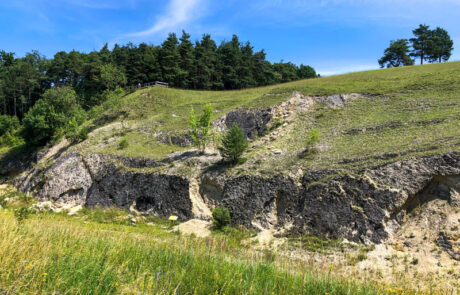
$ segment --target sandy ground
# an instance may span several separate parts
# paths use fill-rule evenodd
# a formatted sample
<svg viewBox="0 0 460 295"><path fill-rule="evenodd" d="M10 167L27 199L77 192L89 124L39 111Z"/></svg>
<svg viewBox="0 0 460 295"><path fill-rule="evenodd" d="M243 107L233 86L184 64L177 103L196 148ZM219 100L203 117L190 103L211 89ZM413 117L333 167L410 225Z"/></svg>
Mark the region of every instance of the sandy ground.
<svg viewBox="0 0 460 295"><path fill-rule="evenodd" d="M193 219L186 222L182 223L175 227L173 229L177 230L183 234L185 234L189 235L193 234L199 237L206 237L210 235L211 233L210 228L212 224L210 221L206 221L197 219Z"/></svg>

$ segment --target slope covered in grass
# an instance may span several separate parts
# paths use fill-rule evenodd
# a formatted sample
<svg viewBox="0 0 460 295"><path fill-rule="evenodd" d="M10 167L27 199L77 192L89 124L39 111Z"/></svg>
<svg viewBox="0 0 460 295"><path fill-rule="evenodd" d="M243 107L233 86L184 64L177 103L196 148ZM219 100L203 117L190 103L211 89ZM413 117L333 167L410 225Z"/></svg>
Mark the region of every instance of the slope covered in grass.
<svg viewBox="0 0 460 295"><path fill-rule="evenodd" d="M303 263L292 260L281 265L275 265L273 256L248 252L248 248L241 244L241 239L231 235L217 235L204 239L173 234L163 222L152 225L140 224L136 226L117 224L105 224L86 219L84 214L80 213L78 218L71 218L63 215L49 214L34 215L18 225L11 211L0 210L0 260L2 267L0 274L0 290L9 294L270 294L382 294L383 290L367 285L360 285L356 282L335 277L332 273L315 273ZM111 223L123 214L113 211L105 214L97 210L99 214L112 215Z"/></svg>
<svg viewBox="0 0 460 295"><path fill-rule="evenodd" d="M299 115L295 121L282 130L283 136L277 138L268 145L254 143L252 151L246 156L249 160L245 168L266 169L277 171L330 167L347 168L365 167L401 157L458 150L460 142L458 131L460 124L460 62L447 63L369 71L330 77L306 80L266 87L233 91L195 91L159 88L144 89L117 100L104 115L95 120L99 124L108 118L117 118L113 121L104 121L109 125L94 132L88 141L77 148L84 151L110 153L128 156L145 156L160 160L169 153L185 149L172 145L159 143L154 136L161 133L172 134L187 133L189 109L193 106L198 113L206 103L212 104L215 110L214 119L237 107L268 107L288 99L294 90L308 96L322 96L355 93L364 94L362 98L349 102L345 107L333 108L317 101L312 109ZM308 142L308 134L311 129L319 129L321 152L305 158L298 157ZM270 149L282 149L282 156L270 157ZM129 142L128 148L120 149L118 143L123 138Z"/></svg>

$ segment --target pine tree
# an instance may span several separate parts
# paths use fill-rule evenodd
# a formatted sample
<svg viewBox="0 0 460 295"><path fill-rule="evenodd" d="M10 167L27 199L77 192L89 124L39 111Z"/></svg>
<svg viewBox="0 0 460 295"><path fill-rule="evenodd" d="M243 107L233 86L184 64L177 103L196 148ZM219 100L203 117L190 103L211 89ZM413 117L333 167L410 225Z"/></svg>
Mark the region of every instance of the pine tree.
<svg viewBox="0 0 460 295"><path fill-rule="evenodd" d="M219 147L219 151L222 156L224 160L234 164L238 163L241 157L244 152L248 147L248 143L242 130L235 124L234 124L231 129L227 131L227 132L221 140L222 146Z"/></svg>
<svg viewBox="0 0 460 295"><path fill-rule="evenodd" d="M256 71L253 56L254 55L253 48L250 44L250 42L248 42L240 49L241 53L241 60L240 65L237 69L237 73L240 78L239 87L244 88L253 87L257 85L254 79L253 73Z"/></svg>
<svg viewBox="0 0 460 295"><path fill-rule="evenodd" d="M239 38L233 34L232 41L228 42L222 42L218 49L218 58L220 63L222 67L222 81L224 85L225 89L236 89L241 88L241 78L238 74L238 72L241 72L241 52Z"/></svg>
<svg viewBox="0 0 460 295"><path fill-rule="evenodd" d="M194 72L194 48L192 43L190 40L190 35L183 31L182 32L182 36L180 39L181 42L178 48L179 52L181 58L179 64L181 71L178 86L182 88L191 88L194 84L193 74Z"/></svg>
<svg viewBox="0 0 460 295"><path fill-rule="evenodd" d="M167 39L163 42L161 47L159 59L160 65L162 69L163 75L163 79L172 86L177 86L179 83L179 79L181 70L179 66L180 56L178 49L178 39L174 33L170 33Z"/></svg>
<svg viewBox="0 0 460 295"><path fill-rule="evenodd" d="M439 27L438 26L435 30L431 31L431 36L432 40L431 47L429 50L429 59L431 63L437 61L439 62L446 61L450 58L453 48L453 42L449 35L447 31Z"/></svg>
<svg viewBox="0 0 460 295"><path fill-rule="evenodd" d="M216 53L217 47L214 41L212 40L210 35L205 34L200 42L196 42L195 49L195 62L194 73L195 89L222 89L223 85L220 78L221 72L217 68L217 55Z"/></svg>
<svg viewBox="0 0 460 295"><path fill-rule="evenodd" d="M410 40L412 43L413 51L410 56L419 57L422 65L423 61L427 59L430 56L428 56L430 48L432 45L431 30L429 30L429 26L420 24L418 28L413 30L413 34L415 35L415 38L411 38Z"/></svg>
<svg viewBox="0 0 460 295"><path fill-rule="evenodd" d="M409 47L407 39L400 39L398 40L390 42L390 46L385 50L384 55L378 62L382 68L386 66L387 68L394 67L413 65L414 61L409 57Z"/></svg>

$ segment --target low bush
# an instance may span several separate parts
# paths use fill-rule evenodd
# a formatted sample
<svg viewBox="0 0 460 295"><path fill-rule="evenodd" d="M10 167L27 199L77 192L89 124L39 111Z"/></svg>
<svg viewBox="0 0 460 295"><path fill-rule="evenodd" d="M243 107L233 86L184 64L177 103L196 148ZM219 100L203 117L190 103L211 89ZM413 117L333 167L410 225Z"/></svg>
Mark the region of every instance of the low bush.
<svg viewBox="0 0 460 295"><path fill-rule="evenodd" d="M30 215L35 213L37 212L33 209L28 207L21 207L14 210L14 215L16 218L18 224L22 224Z"/></svg>
<svg viewBox="0 0 460 295"><path fill-rule="evenodd" d="M119 143L119 149L125 149L129 146L129 142L126 139L122 139Z"/></svg>
<svg viewBox="0 0 460 295"><path fill-rule="evenodd" d="M81 128L77 128L68 133L66 136L71 142L76 143L81 142L87 139L88 137L88 129L87 127L83 127Z"/></svg>
<svg viewBox="0 0 460 295"><path fill-rule="evenodd" d="M216 207L213 211L212 216L213 214L213 225L215 229L221 229L225 226L229 224L231 220L230 212L227 208L222 206L223 207Z"/></svg>

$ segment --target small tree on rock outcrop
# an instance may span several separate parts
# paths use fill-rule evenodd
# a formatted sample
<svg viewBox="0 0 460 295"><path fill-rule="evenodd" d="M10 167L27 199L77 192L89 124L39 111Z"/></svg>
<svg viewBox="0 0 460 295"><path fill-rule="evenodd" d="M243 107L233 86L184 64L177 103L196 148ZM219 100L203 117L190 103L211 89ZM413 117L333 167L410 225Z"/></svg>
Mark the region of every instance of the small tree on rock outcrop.
<svg viewBox="0 0 460 295"><path fill-rule="evenodd" d="M248 147L248 143L246 139L242 130L235 124L234 124L230 130L225 134L221 141L222 144L219 148L220 153L225 161L235 164L239 162L241 156Z"/></svg>
<svg viewBox="0 0 460 295"><path fill-rule="evenodd" d="M194 145L198 147L201 153L205 152L206 145L211 135L211 123L213 111L213 108L210 104L205 105L202 113L198 119L196 116L193 107L191 107L190 114L190 118L189 122L192 129L190 132L190 136L193 138Z"/></svg>

